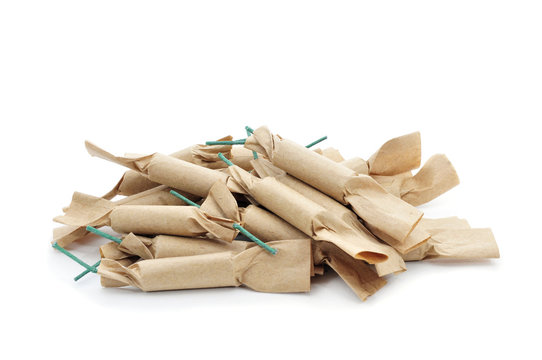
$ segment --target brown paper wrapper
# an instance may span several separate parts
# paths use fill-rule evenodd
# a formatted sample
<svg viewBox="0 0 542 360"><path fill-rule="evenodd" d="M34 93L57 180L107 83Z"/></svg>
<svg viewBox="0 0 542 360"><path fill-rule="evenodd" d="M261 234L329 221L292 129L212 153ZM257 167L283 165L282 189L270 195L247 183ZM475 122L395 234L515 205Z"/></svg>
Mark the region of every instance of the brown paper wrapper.
<svg viewBox="0 0 542 360"><path fill-rule="evenodd" d="M153 238L138 236L131 233L122 237L121 245L113 242L103 245L100 249L101 257L116 260L136 256L142 259L147 259L188 256L230 251L234 253L238 253L246 249L251 243L244 241L237 241L235 240L230 243L214 239L204 238L193 238L164 235L159 235Z"/></svg>
<svg viewBox="0 0 542 360"><path fill-rule="evenodd" d="M230 157L231 162L247 171L253 170L252 169L251 161L253 160L253 152L241 146L233 146L231 150L231 159Z"/></svg>
<svg viewBox="0 0 542 360"><path fill-rule="evenodd" d="M491 229L471 229L465 220L452 217L453 218L435 219L423 219L419 226L432 235L427 243L404 256L405 261L415 261L427 259L440 259L445 258L450 259L465 260L495 258L499 258L499 250L493 235Z"/></svg>
<svg viewBox="0 0 542 360"><path fill-rule="evenodd" d="M217 182L228 183L228 178L227 174L197 165L169 156L158 153L151 155L136 157L121 157L115 156L98 147L90 142L86 142L87 151L92 155L125 166L146 176L149 180L202 197L206 197L212 186Z"/></svg>
<svg viewBox="0 0 542 360"><path fill-rule="evenodd" d="M366 160L363 159L359 157L355 157L350 159L342 161L341 164L346 167L354 171L358 174L362 174L367 175L369 174L369 169Z"/></svg>
<svg viewBox="0 0 542 360"><path fill-rule="evenodd" d="M66 214L54 218L54 221L68 225L53 229L53 242L58 242L59 246L66 247L73 242L81 239L87 235L86 226L89 225L96 227L106 226L109 222L109 215L112 209L120 205L184 205L183 201L169 194L170 188L165 186L160 186L126 198L116 201L111 201L104 199L81 193L75 192L72 198L72 203L64 210ZM198 200L192 195L185 193L182 194L192 200Z"/></svg>
<svg viewBox="0 0 542 360"><path fill-rule="evenodd" d="M330 147L329 148L321 149L315 149L314 151L319 154L333 161L341 163L345 160L338 150L334 148Z"/></svg>
<svg viewBox="0 0 542 360"><path fill-rule="evenodd" d="M263 242L267 242L276 240L297 239L307 239L311 238L279 217L265 210L253 205L252 205L240 210L244 228Z"/></svg>
<svg viewBox="0 0 542 360"><path fill-rule="evenodd" d="M271 177L259 179L251 175L247 172L235 166L230 166L230 172L235 180L259 203L275 214L301 231L308 236L316 240L330 241L354 258L361 259L371 263L378 263L386 261L390 256L394 256L395 251L389 247L382 244L369 234L365 234L351 227L338 217L321 206Z"/></svg>
<svg viewBox="0 0 542 360"><path fill-rule="evenodd" d="M261 178L272 177L307 198L313 201L341 219L348 225L362 233L364 237L372 238L372 241L377 241L374 237L359 221L357 215L345 206L314 188L295 178L273 165L267 160L263 159L253 160L253 166L256 172ZM406 268L404 262L399 254L392 249L388 249L388 260L377 265L378 273L382 276L392 273L403 272ZM429 234L424 238L415 237L418 232L414 231L404 243L400 243L391 238L385 237L404 253L406 248L411 249L418 246L429 238Z"/></svg>
<svg viewBox="0 0 542 360"><path fill-rule="evenodd" d="M371 176L388 191L414 206L419 206L432 200L446 192L459 184L459 179L453 166L444 154L438 154L431 157L414 177L410 172L389 176Z"/></svg>
<svg viewBox="0 0 542 360"><path fill-rule="evenodd" d="M276 255L271 255L258 246L254 246L238 254L227 252L139 261L131 266L126 267L113 260L104 259L98 268L98 272L101 276L137 287L144 291L155 291L234 286L244 285L257 291L270 292L305 292L310 290L310 273L311 253L309 240L282 240L269 243L278 251Z"/></svg>
<svg viewBox="0 0 542 360"><path fill-rule="evenodd" d="M110 288L123 287L128 285L127 283L116 280L111 279L101 276L100 277L100 283L102 287L106 288ZM135 258L124 258L126 259L121 259L116 261L121 265L126 267L131 265L136 262Z"/></svg>
<svg viewBox="0 0 542 360"><path fill-rule="evenodd" d="M267 156L273 164L290 174L330 196L343 204L350 204L354 210L371 230L376 229L400 242L404 241L415 227L423 215L423 213L407 203L389 193L369 176L357 174L352 170L340 164L321 156L310 150L289 140L285 140L271 134L267 128L263 127L256 130L246 141L245 147L259 152Z"/></svg>
<svg viewBox="0 0 542 360"><path fill-rule="evenodd" d="M170 155L171 157L212 169L218 169L226 167L225 163L218 158L218 153L223 153L228 159L231 155L231 145L221 145L217 146L205 145L195 145L181 150ZM117 195L122 195L126 196L133 195L160 185L148 179L145 175L133 170L128 170L114 188L103 197L106 199L110 199ZM232 140L231 135L218 140L225 141Z"/></svg>
<svg viewBox="0 0 542 360"><path fill-rule="evenodd" d="M419 132L413 133L398 137L390 140L380 147L380 149L368 159L369 174L373 175L395 175L418 168L421 160L421 141Z"/></svg>
<svg viewBox="0 0 542 360"><path fill-rule="evenodd" d="M217 218L210 216L198 208L190 206L145 206L141 205L133 206L127 205L115 208L111 213L110 219L113 230L122 233L127 233L132 232L137 234L150 235L155 235L162 234L169 235L190 236L190 237L211 235L216 238L231 242L237 234L237 231L232 228L234 221L222 218Z"/></svg>
<svg viewBox="0 0 542 360"><path fill-rule="evenodd" d="M332 243L324 241L313 243L313 251L314 261L317 265L323 263L329 265L339 275L361 300L365 301L370 295L372 295L386 284L386 280L378 276L371 268L371 267L362 261L354 259Z"/></svg>

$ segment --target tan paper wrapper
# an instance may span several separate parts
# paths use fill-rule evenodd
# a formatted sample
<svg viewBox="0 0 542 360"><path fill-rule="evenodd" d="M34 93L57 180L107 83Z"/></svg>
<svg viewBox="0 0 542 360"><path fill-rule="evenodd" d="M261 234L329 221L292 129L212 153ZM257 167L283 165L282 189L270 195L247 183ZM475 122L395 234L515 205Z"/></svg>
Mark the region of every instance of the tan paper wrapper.
<svg viewBox="0 0 542 360"><path fill-rule="evenodd" d="M179 151L169 156L194 164L212 169L226 168L226 164L218 158L218 153L223 153L228 159L231 155L231 145L221 145L217 146L205 145L195 145ZM128 170L114 188L103 197L106 199L110 199L117 195L122 195L129 196L150 189L159 185L159 184L150 180L145 176L140 173L133 170ZM232 140L231 135L218 140L225 141Z"/></svg>
<svg viewBox="0 0 542 360"><path fill-rule="evenodd" d="M127 283L116 280L111 279L101 276L100 277L100 282L102 287L107 288L113 288L126 286L128 285ZM126 267L132 265L136 260L133 258L127 258L123 259L117 260L119 264Z"/></svg>
<svg viewBox="0 0 542 360"><path fill-rule="evenodd" d="M377 241L359 221L357 215L345 206L314 188L295 178L273 165L267 159L259 159L252 162L254 168L256 172L261 178L272 177L287 186L326 209L340 218L347 224L363 233L365 237L373 238L373 241ZM389 258L384 262L376 265L378 272L381 276L406 270L406 266L400 255L392 249L388 249L388 254ZM419 233L415 230L407 239L404 243L399 243L394 240L387 237L389 241L399 248L403 254L405 248L411 249L418 246L429 238L429 234L423 239L416 235Z"/></svg>
<svg viewBox="0 0 542 360"><path fill-rule="evenodd" d="M371 295L375 293L386 284L386 280L380 277L363 261L354 259L341 250L333 244L325 241L313 242L313 250L314 262L317 264L324 263L328 265L339 274L339 275L361 300L365 300Z"/></svg>
<svg viewBox="0 0 542 360"><path fill-rule="evenodd" d="M297 239L309 239L311 238L279 217L265 210L253 205L249 206L240 210L244 228L263 242L267 242L276 240Z"/></svg>
<svg viewBox="0 0 542 360"><path fill-rule="evenodd" d="M421 161L421 141L419 131L389 140L374 154L368 159L369 174L373 175L395 175L418 168Z"/></svg>
<svg viewBox="0 0 542 360"><path fill-rule="evenodd" d="M169 192L170 188L165 186L160 186L141 193L113 202L102 198L75 192L72 198L72 203L64 210L66 214L54 218L54 221L69 225L53 229L53 242L57 242L60 246L65 247L89 234L86 230L87 224L96 227L106 226L109 222L109 215L113 208L120 205L184 205L183 201L173 196ZM197 198L187 193L182 194L192 200L197 200Z"/></svg>
<svg viewBox="0 0 542 360"><path fill-rule="evenodd" d="M394 255L394 250L380 243L373 237L362 233L347 224L334 214L285 185L279 182L274 177L267 177L263 179L259 179L238 167L232 165L229 170L233 177L256 201L281 218L315 240L322 240L329 241L335 244L351 256L372 263L378 263L386 261L389 257Z"/></svg>
<svg viewBox="0 0 542 360"><path fill-rule="evenodd" d="M87 141L85 144L90 155L99 157L112 162L122 165L147 176L149 180L202 197L206 197L211 187L217 182L228 183L228 175L220 171L213 170L162 154L156 154L132 158L128 157L118 157L111 154L91 143ZM238 189L233 188L232 191L238 192Z"/></svg>
<svg viewBox="0 0 542 360"><path fill-rule="evenodd" d="M231 162L247 171L252 170L251 160L253 160L253 152L241 146L233 146L231 150L231 159L230 157Z"/></svg>
<svg viewBox="0 0 542 360"><path fill-rule="evenodd" d="M321 149L315 149L314 151L319 154L333 161L341 163L345 160L337 149L330 147L329 148Z"/></svg>
<svg viewBox="0 0 542 360"><path fill-rule="evenodd" d="M189 256L147 260L143 260L130 266L126 267L113 260L104 259L98 269L99 275L114 280L127 283L144 291L155 291L234 286L244 285L257 291L270 292L306 292L310 290L310 274L311 252L309 240L282 240L269 243L278 251L276 255L271 255L258 246L254 246L238 254L226 252Z"/></svg>
<svg viewBox="0 0 542 360"><path fill-rule="evenodd" d="M343 204L350 204L354 210L371 230L376 229L383 233L400 242L404 241L415 227L423 215L423 213L407 203L389 193L369 176L357 174L352 170L291 141L272 135L266 127L258 128L247 140L244 146L252 150L257 151L267 156L273 164L290 174L330 196Z"/></svg>
<svg viewBox="0 0 542 360"><path fill-rule="evenodd" d="M359 157L355 157L350 159L342 161L341 164L346 167L354 171L358 174L362 174L367 175L369 174L369 169L366 160L363 159Z"/></svg>
<svg viewBox="0 0 542 360"><path fill-rule="evenodd" d="M203 236L210 234L214 237L223 240L231 242L238 233L233 228L234 221L228 219L212 217L196 207L188 206L145 206L141 205L133 206L127 205L117 207L112 211L110 216L111 226L115 231L122 233L127 233L132 232L137 234L150 235L156 235L160 234L186 236Z"/></svg>
<svg viewBox="0 0 542 360"><path fill-rule="evenodd" d="M436 154L429 159L416 175L412 176L411 172L408 172L392 176L371 176L388 191L414 206L419 206L432 200L446 192L459 184L459 179L453 166L444 154Z"/></svg>
<svg viewBox="0 0 542 360"><path fill-rule="evenodd" d="M407 261L414 261L426 259L434 259L443 258L465 260L495 258L499 258L499 250L493 235L491 229L471 229L465 220L452 217L453 218L435 219L423 219L419 226L431 234L431 237L425 245L405 255L404 258Z"/></svg>

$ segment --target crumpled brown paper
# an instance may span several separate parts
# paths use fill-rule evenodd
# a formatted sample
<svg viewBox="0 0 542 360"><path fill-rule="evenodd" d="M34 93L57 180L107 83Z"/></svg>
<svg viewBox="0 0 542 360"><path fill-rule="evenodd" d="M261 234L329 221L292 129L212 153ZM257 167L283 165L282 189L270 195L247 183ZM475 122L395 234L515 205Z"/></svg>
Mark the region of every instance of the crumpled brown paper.
<svg viewBox="0 0 542 360"><path fill-rule="evenodd" d="M373 271L370 266L361 260L354 259L332 243L325 241L313 242L313 255L315 264L319 264L323 263L329 265L345 282L355 293L363 301L375 293L386 284L386 280Z"/></svg>
<svg viewBox="0 0 542 360"><path fill-rule="evenodd" d="M258 246L253 246L237 254L230 251L190 256L145 260L140 261L127 267L114 260L103 259L98 268L98 275L137 287L144 291L154 291L233 286L244 285L256 291L269 292L306 292L310 290L311 246L309 240L282 240L268 243L278 251L276 255L272 255Z"/></svg>
<svg viewBox="0 0 542 360"><path fill-rule="evenodd" d="M218 158L218 153L221 153L228 158L232 155L230 153L232 145L201 145L197 144L169 155L171 157L212 169L226 168L226 164ZM145 176L140 173L133 170L127 170L115 187L102 198L111 199L117 195L122 195L126 196L133 195L160 185L150 180ZM231 135L218 140L220 141L228 141L232 140Z"/></svg>
<svg viewBox="0 0 542 360"><path fill-rule="evenodd" d="M419 131L409 134L394 138L388 141L380 147L378 151L371 156L367 162L369 169L369 174L374 175L395 175L418 168L421 161L421 140Z"/></svg>
<svg viewBox="0 0 542 360"><path fill-rule="evenodd" d="M312 186L344 204L350 204L354 210L371 230L376 229L399 242L403 242L413 230L424 213L389 193L372 178L362 174L357 174L352 170L291 141L272 135L266 127L260 127L246 140L245 147L263 154L275 165L290 174Z"/></svg>
<svg viewBox="0 0 542 360"><path fill-rule="evenodd" d="M157 153L150 155L134 157L119 157L111 154L91 143L86 140L85 145L90 155L99 157L121 165L127 167L144 175L151 181L184 191L188 193L202 197L206 197L210 189L216 182L229 183L229 178L227 174L223 172L214 170L187 162L173 157ZM235 192L240 192L237 188L230 189Z"/></svg>
<svg viewBox="0 0 542 360"><path fill-rule="evenodd" d="M313 201L340 218L347 224L363 233L366 237L374 237L360 222L356 214L346 207L335 200L303 182L289 175L284 171L275 166L266 159L259 159L252 162L254 169L260 178L272 177L309 199ZM401 253L403 253L420 245L429 238L429 234L424 237L419 237L416 229L403 243L399 243L394 240L387 237L388 242L393 243ZM384 263L380 263L376 265L380 275L389 273L383 267L389 268L390 272L404 271L406 268L399 255L395 253L391 248L389 253L394 255Z"/></svg>
<svg viewBox="0 0 542 360"><path fill-rule="evenodd" d="M407 172L391 176L372 176L378 183L391 193L414 206L418 206L428 202L438 197L459 184L459 179L453 166L444 154L437 154L432 156L414 176L409 172Z"/></svg>
<svg viewBox="0 0 542 360"><path fill-rule="evenodd" d="M381 263L392 258L404 266L403 262L393 249L379 242L368 233L363 233L349 225L333 213L280 182L273 177L268 177L261 179L255 177L238 167L230 166L230 174L249 195L269 210L307 235L316 240L330 241L354 258L361 259L371 263ZM395 271L401 271L398 267Z"/></svg>
<svg viewBox="0 0 542 360"><path fill-rule="evenodd" d="M500 258L499 250L491 229L486 228L476 229L471 228L466 220L455 217L439 219L422 219L419 226L424 230L430 233L431 237L427 243L403 256L406 261L416 261L426 259L440 259L444 258L462 260L477 259Z"/></svg>

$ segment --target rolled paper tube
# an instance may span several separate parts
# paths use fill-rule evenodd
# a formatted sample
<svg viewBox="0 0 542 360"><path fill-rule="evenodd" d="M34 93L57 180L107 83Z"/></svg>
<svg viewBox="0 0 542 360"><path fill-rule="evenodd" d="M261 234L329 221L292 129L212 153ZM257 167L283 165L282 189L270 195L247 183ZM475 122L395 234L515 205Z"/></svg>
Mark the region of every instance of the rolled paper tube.
<svg viewBox="0 0 542 360"><path fill-rule="evenodd" d="M253 205L252 205L240 210L245 229L246 229L261 240L267 242L276 240L297 239L311 239L302 232L279 217L265 210Z"/></svg>
<svg viewBox="0 0 542 360"><path fill-rule="evenodd" d="M124 259L135 255L143 259L148 259L187 256L197 255L228 251L238 253L246 249L251 242L234 240L230 243L214 239L202 238L194 238L164 235L159 235L153 238L144 237L130 233L122 238L122 243L119 245L113 242L101 246L100 251L101 257L115 260Z"/></svg>
<svg viewBox="0 0 542 360"><path fill-rule="evenodd" d="M276 256L272 256L260 247L254 246L238 254L227 252L148 260L143 260L126 267L113 260L104 259L98 269L99 275L114 280L127 283L144 291L178 290L185 289L236 286L244 285L257 291L270 292L305 292L310 290L310 266L311 260L310 241L296 241L283 240L272 242L273 246L279 250Z"/></svg>
<svg viewBox="0 0 542 360"><path fill-rule="evenodd" d="M53 242L57 242L62 246L67 246L73 242L81 239L87 235L86 226L90 225L98 228L109 224L109 216L112 209L120 205L184 205L185 203L169 194L170 188L162 185L157 187L135 195L129 196L123 199L116 201L111 201L101 198L77 192L74 193L70 206L65 209L65 214L54 218L53 220L69 226L53 229ZM194 200L199 198L186 193L182 193L188 198Z"/></svg>
<svg viewBox="0 0 542 360"><path fill-rule="evenodd" d="M365 260L370 263L384 262L394 250L380 243L373 238L365 236L351 227L334 214L285 185L271 177L259 179L236 166L230 166L230 172L235 180L259 203L275 214L315 240L327 240L334 243L353 257Z"/></svg>
<svg viewBox="0 0 542 360"><path fill-rule="evenodd" d="M379 150L368 159L369 174L380 175L395 175L418 168L421 160L421 141L419 131L392 139L381 146Z"/></svg>
<svg viewBox="0 0 542 360"><path fill-rule="evenodd" d="M280 182L313 201L338 217L353 228L358 230L365 237L372 238L373 243L377 241L374 237L359 221L357 215L345 206L314 188L299 180L287 174L282 170L274 166L267 159L259 159L252 162L258 175L262 178L272 176ZM406 268L404 262L399 254L392 249L388 249L389 253L389 258L386 262L377 264L377 268L379 275L383 276L392 273L403 272ZM391 242L397 247L397 250L403 253L404 248L414 248L424 242L429 238L429 234L425 234L415 237L418 234L413 232L404 243L398 243L392 240Z"/></svg>
<svg viewBox="0 0 542 360"><path fill-rule="evenodd" d="M313 249L314 262L317 264L327 264L339 275L361 300L365 301L367 298L375 293L386 284L386 280L380 277L363 261L354 259L348 255L334 244L326 241L314 242Z"/></svg>
<svg viewBox="0 0 542 360"><path fill-rule="evenodd" d="M115 156L101 149L93 144L86 142L87 149L90 154L119 164L141 173L147 176L152 181L202 197L206 197L211 187L217 182L228 183L228 175L222 172L213 170L165 155L156 153L156 154L134 158L120 157ZM231 189L235 191L238 189Z"/></svg>
<svg viewBox="0 0 542 360"><path fill-rule="evenodd" d="M208 216L201 210L195 207L189 206L132 206L128 205L115 208L111 213L110 219L113 230L122 233L132 233L147 235L155 235L160 234L186 236L203 236L210 234L219 239L231 242L238 233L232 227L235 222L229 219L217 218Z"/></svg>
<svg viewBox="0 0 542 360"><path fill-rule="evenodd" d="M349 204L370 230L377 229L399 242L404 241L415 227L424 214L407 203L389 193L369 176L357 174L352 170L340 164L328 159L293 142L271 134L267 128L263 127L256 130L247 140L245 147L263 154L275 165L295 177L307 183L344 204Z"/></svg>
<svg viewBox="0 0 542 360"><path fill-rule="evenodd" d="M231 145L218 146L195 145L169 155L181 160L212 169L224 168L225 166L223 162L219 160L217 156L218 152L223 152L228 158L230 155ZM133 170L127 170L117 185L107 194L103 198L110 199L117 195L129 196L158 186L159 184L150 180L145 176L140 173ZM232 136L228 136L219 140L231 140Z"/></svg>

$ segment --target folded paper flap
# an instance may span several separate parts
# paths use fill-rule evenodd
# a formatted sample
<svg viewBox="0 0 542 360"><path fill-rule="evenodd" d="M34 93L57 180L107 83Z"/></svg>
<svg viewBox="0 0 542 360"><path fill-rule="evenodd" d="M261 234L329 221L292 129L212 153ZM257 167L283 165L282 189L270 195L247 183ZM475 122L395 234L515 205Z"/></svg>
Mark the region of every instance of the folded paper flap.
<svg viewBox="0 0 542 360"><path fill-rule="evenodd" d="M134 157L119 157L112 154L100 148L94 144L88 141L85 141L85 146L88 152L91 156L95 156L124 166L136 171L144 173L146 167L149 163L154 154L144 156Z"/></svg>
<svg viewBox="0 0 542 360"><path fill-rule="evenodd" d="M322 150L321 151L321 155L333 161L340 163L344 161L345 160L338 150L332 147L329 147Z"/></svg>
<svg viewBox="0 0 542 360"><path fill-rule="evenodd" d="M52 244L56 243L60 246L64 248L68 246L72 243L84 237L89 233L86 231L86 227L82 227L69 225L64 225L64 226L53 228L53 237Z"/></svg>
<svg viewBox="0 0 542 360"><path fill-rule="evenodd" d="M103 245L99 248L100 255L102 259L107 259L118 260L128 258L133 256L131 253L125 252L120 249L118 244L115 242L110 242Z"/></svg>
<svg viewBox="0 0 542 360"><path fill-rule="evenodd" d="M449 230L470 229L471 227L466 219L462 219L458 217L434 218L427 218L423 217L419 224L420 228L431 233L440 230Z"/></svg>
<svg viewBox="0 0 542 360"><path fill-rule="evenodd" d="M235 256L234 261L234 266L236 278L243 284L257 291L270 292L305 292L310 290L311 256L311 242L307 239L298 239L294 240L280 240L267 243L278 251L276 255L272 255L259 247L252 247Z"/></svg>
<svg viewBox="0 0 542 360"><path fill-rule="evenodd" d="M143 259L150 259L155 258L148 247L152 244L152 239L145 237L141 236L137 236L133 233L129 233L128 235L124 236L121 243L118 248L122 251L131 254L136 255Z"/></svg>
<svg viewBox="0 0 542 360"><path fill-rule="evenodd" d="M225 184L221 182L216 182L211 188L207 197L201 206L201 210L214 218L228 219L234 222L240 222L240 217L237 202L235 198Z"/></svg>
<svg viewBox="0 0 542 360"><path fill-rule="evenodd" d="M388 192L395 196L400 198L402 193L405 180L412 178L412 174L411 170L406 172L394 175L371 175L372 178L379 184Z"/></svg>
<svg viewBox="0 0 542 360"><path fill-rule="evenodd" d="M459 179L455 169L447 157L442 154L435 154L427 161L417 174L410 178L404 180L401 191L401 198L415 206L423 204L430 201L446 192L459 184Z"/></svg>
<svg viewBox="0 0 542 360"><path fill-rule="evenodd" d="M373 234L391 246L400 253L404 254L408 253L427 242L431 237L430 233L418 224L414 229L407 237L403 242L399 242L385 233L382 232L378 229L372 229Z"/></svg>
<svg viewBox="0 0 542 360"><path fill-rule="evenodd" d="M342 165L355 171L356 173L361 174L365 174L365 175L369 174L369 171L368 166L366 160L363 159L359 157L355 157L350 159L342 161L341 163Z"/></svg>
<svg viewBox="0 0 542 360"><path fill-rule="evenodd" d="M482 229L470 229L444 230L433 233L431 241L433 248L429 251L428 258L432 258L436 257L441 258L468 259L495 258L499 258L500 256L498 247L491 229L484 228Z"/></svg>
<svg viewBox="0 0 542 360"><path fill-rule="evenodd" d="M261 154L270 159L272 159L274 148L275 136L271 133L267 127L263 126L254 131L246 140L244 147L250 150L255 151Z"/></svg>
<svg viewBox="0 0 542 360"><path fill-rule="evenodd" d="M226 164L218 157L218 153L222 153L226 158L230 158L231 156L232 145L208 145L198 144L190 147L190 152L194 160L193 162L199 165L211 162L211 163L216 162L224 165L220 167L226 167ZM217 140L220 141L229 141L234 140L232 136L228 135Z"/></svg>
<svg viewBox="0 0 542 360"><path fill-rule="evenodd" d="M110 259L103 258L98 268L98 274L105 278L137 287L141 288L141 284L139 282L139 275L137 270L131 268L137 264L134 264L127 267L123 265L118 261Z"/></svg>
<svg viewBox="0 0 542 360"><path fill-rule="evenodd" d="M345 282L355 293L361 300L365 300L381 288L386 284L386 280L374 272L371 267L361 260L354 259L347 254L335 245L325 241L313 242L313 254L315 264L327 263Z"/></svg>
<svg viewBox="0 0 542 360"><path fill-rule="evenodd" d="M368 162L370 174L387 175L393 175L405 172L419 167L421 160L421 140L419 131L410 134L404 135L390 140L383 144L378 151L369 158Z"/></svg>
<svg viewBox="0 0 542 360"><path fill-rule="evenodd" d="M107 218L110 212L115 208L115 204L109 200L85 194L79 192L75 192L72 197L72 201L68 208L64 209L66 214L53 218L54 221L68 225L77 226L84 226L88 225L99 226L105 226L108 222Z"/></svg>
<svg viewBox="0 0 542 360"><path fill-rule="evenodd" d="M399 242L404 242L416 226L422 217L424 213L411 205L387 192L377 183L371 177L364 175L359 175L350 179L345 187L347 196L346 198L354 210L362 219L370 230L376 229Z"/></svg>

